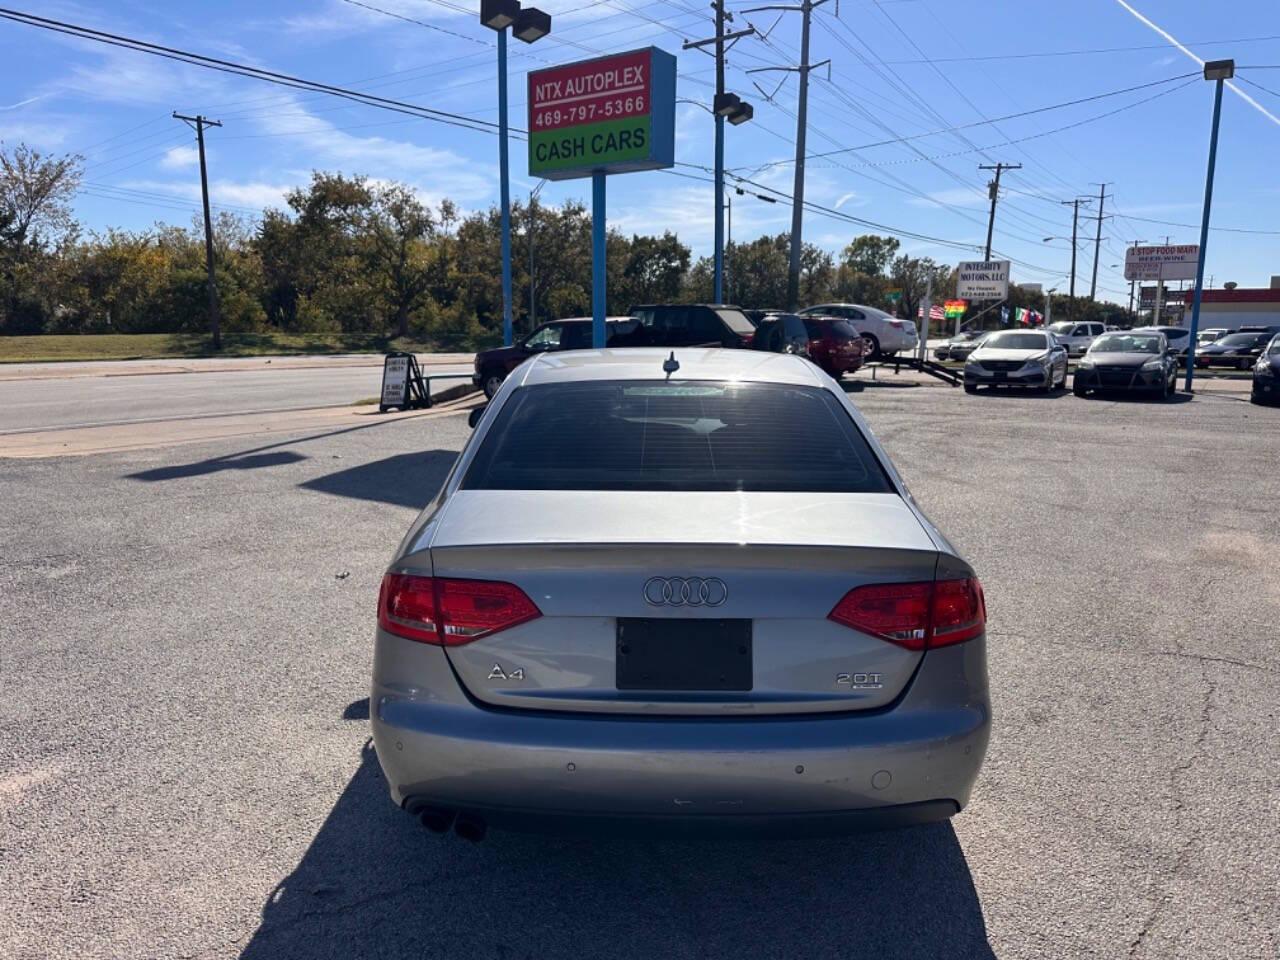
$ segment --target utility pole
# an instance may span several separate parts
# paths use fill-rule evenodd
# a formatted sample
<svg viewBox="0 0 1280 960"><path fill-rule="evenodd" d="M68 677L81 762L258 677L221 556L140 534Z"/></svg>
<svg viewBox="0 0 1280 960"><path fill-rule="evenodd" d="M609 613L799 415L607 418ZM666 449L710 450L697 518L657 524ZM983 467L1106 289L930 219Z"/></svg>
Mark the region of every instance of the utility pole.
<svg viewBox="0 0 1280 960"><path fill-rule="evenodd" d="M989 195L991 203L990 208L988 231L985 252L985 259L990 262L995 213L1002 170L1008 169L1021 169L1021 164L1010 164L998 163L994 165L980 165L979 170L995 170L995 179L989 182Z"/></svg>
<svg viewBox="0 0 1280 960"><path fill-rule="evenodd" d="M213 350L221 350L221 341L219 321L219 304L215 281L214 256L203 130L205 126L222 127L221 122L209 120L200 115L192 117L177 114L175 110L172 116L194 127L197 133L200 167L205 235L206 259L210 305L210 318Z"/></svg>
<svg viewBox="0 0 1280 960"><path fill-rule="evenodd" d="M1068 320L1074 319L1074 308L1077 256L1078 210L1081 203L1088 203L1092 200L1078 197L1070 201L1061 201L1062 204L1073 204L1073 222L1071 243L1072 247L1069 301L1068 308Z"/></svg>
<svg viewBox="0 0 1280 960"><path fill-rule="evenodd" d="M682 49L702 48L714 44L716 65L716 89L712 111L715 121L715 164L714 181L715 207L713 260L714 266L713 299L717 304L724 301L724 124L726 117L736 125L750 119L753 114L752 108L735 95L725 92L725 53L737 39L755 33L754 27L726 34L725 29L726 21L732 22L734 16L724 9L724 0L713 0L711 5L715 11L715 33L713 37L695 41L684 41Z"/></svg>
<svg viewBox="0 0 1280 960"><path fill-rule="evenodd" d="M1093 264L1090 300L1096 300L1096 286L1100 248L1106 183L1100 184L1099 207L1097 218L1097 228L1095 240L1095 254Z"/></svg>
<svg viewBox="0 0 1280 960"><path fill-rule="evenodd" d="M811 12L828 0L804 0L800 5L774 5L752 8L744 12L773 10L802 13L801 54L799 67L760 67L750 73L776 70L799 73L799 86L795 164L792 203L792 216L787 295L787 309L794 312L798 306L798 292L801 263L804 192L804 166L806 147L808 78L811 70L830 63L829 58L814 64L809 63Z"/></svg>

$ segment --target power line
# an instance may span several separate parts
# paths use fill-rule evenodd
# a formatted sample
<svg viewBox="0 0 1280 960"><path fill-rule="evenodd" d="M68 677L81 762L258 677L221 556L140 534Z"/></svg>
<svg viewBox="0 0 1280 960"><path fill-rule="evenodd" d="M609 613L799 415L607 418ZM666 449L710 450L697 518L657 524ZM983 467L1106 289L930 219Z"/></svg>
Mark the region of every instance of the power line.
<svg viewBox="0 0 1280 960"><path fill-rule="evenodd" d="M885 61L894 65L991 61L1004 61L1022 59L1064 57L1168 49L1168 44L1140 45L1058 51L1049 51L971 56L926 58ZM1262 42L1280 40L1280 35L1186 42L1186 46L1204 46Z"/></svg>
<svg viewBox="0 0 1280 960"><path fill-rule="evenodd" d="M1200 78L1200 72L1194 72L1140 84L1113 91L1031 109L990 119L986 119L927 132L871 142L858 146L808 155L808 159L820 159L839 154L864 150L882 146L894 145L975 128L1074 106L1191 78ZM1039 137L1062 131L1078 125L1107 117L1118 111L1113 111L1077 123L1035 135ZM1140 100L1121 108L1126 109L1148 102L1148 100ZM795 162L791 160L779 160L769 165L774 166ZM1164 93L1183 88L1179 86ZM1025 140L1033 137L1020 138Z"/></svg>
<svg viewBox="0 0 1280 960"><path fill-rule="evenodd" d="M1200 224L1189 224L1162 220L1121 213L1117 210L1117 215L1124 219L1196 230L1200 228ZM1210 226L1209 230L1253 235L1280 236L1280 231L1251 229L1234 227Z"/></svg>
<svg viewBox="0 0 1280 960"><path fill-rule="evenodd" d="M345 3L406 22L414 24L460 39L487 47L492 46L487 42L474 37L441 27L432 23L386 10L379 7L356 0L343 0Z"/></svg>
<svg viewBox="0 0 1280 960"><path fill-rule="evenodd" d="M424 119L481 132L497 132L497 124L455 113L438 110L276 72L144 41L0 7L0 17L22 24L211 69L294 88L324 93L349 99L355 102L408 114Z"/></svg>

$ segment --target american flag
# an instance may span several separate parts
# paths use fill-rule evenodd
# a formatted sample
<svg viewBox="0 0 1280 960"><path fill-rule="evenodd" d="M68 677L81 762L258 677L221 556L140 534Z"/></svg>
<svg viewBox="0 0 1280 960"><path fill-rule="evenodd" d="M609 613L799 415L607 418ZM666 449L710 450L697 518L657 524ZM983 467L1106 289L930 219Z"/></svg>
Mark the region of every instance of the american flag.
<svg viewBox="0 0 1280 960"><path fill-rule="evenodd" d="M940 305L932 305L930 311L930 321L941 321L945 320L945 315L944 308ZM923 304L917 309L917 319L923 318Z"/></svg>

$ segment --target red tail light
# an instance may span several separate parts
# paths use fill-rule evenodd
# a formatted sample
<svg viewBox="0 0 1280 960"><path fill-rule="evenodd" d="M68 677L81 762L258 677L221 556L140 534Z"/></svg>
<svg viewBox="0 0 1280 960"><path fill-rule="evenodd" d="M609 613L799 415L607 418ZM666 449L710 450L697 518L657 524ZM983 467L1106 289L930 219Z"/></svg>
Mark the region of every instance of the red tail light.
<svg viewBox="0 0 1280 960"><path fill-rule="evenodd" d="M540 617L540 610L519 587L506 582L426 577L389 573L384 576L379 597L378 622L384 630L405 638L436 645L458 646Z"/></svg>
<svg viewBox="0 0 1280 960"><path fill-rule="evenodd" d="M982 634L986 623L985 600L981 585L976 577L961 580L862 586L849 591L830 612L827 619L913 650L923 650L962 642Z"/></svg>

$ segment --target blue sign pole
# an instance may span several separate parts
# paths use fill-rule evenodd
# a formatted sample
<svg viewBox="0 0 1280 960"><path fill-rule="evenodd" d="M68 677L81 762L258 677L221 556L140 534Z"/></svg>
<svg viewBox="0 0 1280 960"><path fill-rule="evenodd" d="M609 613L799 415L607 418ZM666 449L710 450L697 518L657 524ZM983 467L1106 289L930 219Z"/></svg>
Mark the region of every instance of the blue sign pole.
<svg viewBox="0 0 1280 960"><path fill-rule="evenodd" d="M1195 358L1195 351L1198 328L1207 245L1207 241L1215 167L1221 104L1224 80L1220 76L1215 82L1215 95L1202 219L1191 323L1188 346L1186 375L1184 388L1186 392L1192 392Z"/></svg>
<svg viewBox="0 0 1280 960"><path fill-rule="evenodd" d="M592 173L593 198L592 219L592 344L594 349L603 349L606 344L606 174L600 170Z"/></svg>
<svg viewBox="0 0 1280 960"><path fill-rule="evenodd" d="M508 136L507 69L507 56L506 51L507 29L498 30L499 99L500 194L501 216L501 253L503 316L503 344L509 347L513 342L511 268L510 210L509 185Z"/></svg>
<svg viewBox="0 0 1280 960"><path fill-rule="evenodd" d="M724 247L724 118L717 114L715 118L715 186L714 263L714 281L713 302L718 304L723 302Z"/></svg>

